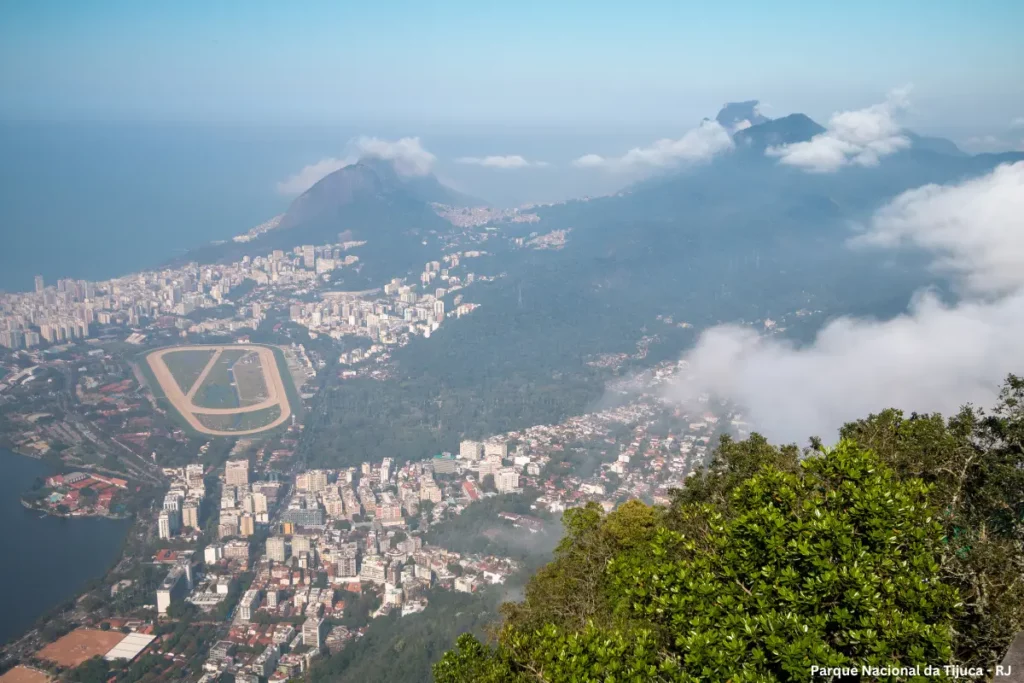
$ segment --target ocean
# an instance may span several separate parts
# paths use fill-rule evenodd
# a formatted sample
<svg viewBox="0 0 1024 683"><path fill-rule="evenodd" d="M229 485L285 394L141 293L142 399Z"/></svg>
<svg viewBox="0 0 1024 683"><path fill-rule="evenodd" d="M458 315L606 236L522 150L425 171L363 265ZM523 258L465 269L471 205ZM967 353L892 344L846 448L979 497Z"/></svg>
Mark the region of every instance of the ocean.
<svg viewBox="0 0 1024 683"><path fill-rule="evenodd" d="M6 642L29 629L47 611L78 594L89 581L102 576L118 561L125 537L131 525L130 520L111 520L99 518L68 519L42 515L21 506L20 496L31 487L35 477L45 477L52 473L45 464L0 448L0 546L5 550L5 560L0 563L0 613L0 642Z"/></svg>
<svg viewBox="0 0 1024 683"><path fill-rule="evenodd" d="M687 128L594 130L403 125L299 126L127 123L0 122L0 290L25 291L33 287L33 276L40 273L48 283L64 277L99 280L157 266L189 249L239 234L285 210L292 198L276 191L277 183L324 158L344 157L347 141L364 134L393 140L403 136L421 136L423 146L436 156L435 174L456 188L502 207L612 192L630 180L618 174L574 168L570 161L586 153L617 154L667 135L676 135ZM457 161L464 157L481 157L514 154L550 165L515 169L482 168Z"/></svg>

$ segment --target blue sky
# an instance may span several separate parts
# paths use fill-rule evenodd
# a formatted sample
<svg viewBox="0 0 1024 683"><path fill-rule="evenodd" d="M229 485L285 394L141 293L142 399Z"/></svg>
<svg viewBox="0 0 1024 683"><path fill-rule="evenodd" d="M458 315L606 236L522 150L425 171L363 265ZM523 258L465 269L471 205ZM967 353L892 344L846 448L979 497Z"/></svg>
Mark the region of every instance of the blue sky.
<svg viewBox="0 0 1024 683"><path fill-rule="evenodd" d="M802 110L822 120L833 111L873 103L894 85L914 84L912 121L925 129L953 129L964 126L998 127L1024 114L1024 3L1018 0L855 2L619 2L531 1L305 2L148 2L7 0L0 4L0 118L319 123L402 121L491 125L652 125L710 115L726 100L759 98L771 105L770 115Z"/></svg>

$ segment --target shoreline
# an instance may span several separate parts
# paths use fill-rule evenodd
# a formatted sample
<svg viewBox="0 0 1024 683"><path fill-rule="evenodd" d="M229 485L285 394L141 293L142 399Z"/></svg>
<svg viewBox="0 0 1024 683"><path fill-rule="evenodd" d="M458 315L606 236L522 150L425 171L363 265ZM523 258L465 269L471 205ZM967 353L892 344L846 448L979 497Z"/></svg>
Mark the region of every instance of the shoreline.
<svg viewBox="0 0 1024 683"><path fill-rule="evenodd" d="M85 542L92 549L81 555L82 549L52 553L54 558L64 558L50 565L59 567L62 560L77 563L67 574L63 571L55 572L43 569L23 578L38 589L36 593L48 595L45 599L22 600L10 597L12 610L10 622L0 641L0 662L10 662L12 656L18 658L25 656L24 648L31 650L37 646L38 630L87 593L106 580L112 570L125 559L132 533L138 520L137 515L55 514L34 505L22 497L31 485L33 476L47 477L48 472L42 472L28 463L41 461L5 446L0 453L16 454L26 459L11 458L7 465L10 469L9 483L4 495L9 517L9 528L38 530L41 538L60 547L68 547ZM69 585L67 594L56 584L44 583L59 578L64 582L73 578L74 587ZM84 520L76 524L45 522L44 517ZM10 542L19 543L26 541L24 533L12 535ZM42 584L38 578L39 574L49 576ZM105 522L90 522L96 518L109 520ZM8 578L19 579L16 571ZM19 504L14 507L15 497ZM10 485L17 480L19 485Z"/></svg>
<svg viewBox="0 0 1024 683"><path fill-rule="evenodd" d="M87 519L92 518L116 520L124 520L131 519L133 516L127 513L121 514L65 514L54 511L44 506L39 506L28 501L22 495L18 500L24 508L35 512L39 512L49 516L65 519Z"/></svg>

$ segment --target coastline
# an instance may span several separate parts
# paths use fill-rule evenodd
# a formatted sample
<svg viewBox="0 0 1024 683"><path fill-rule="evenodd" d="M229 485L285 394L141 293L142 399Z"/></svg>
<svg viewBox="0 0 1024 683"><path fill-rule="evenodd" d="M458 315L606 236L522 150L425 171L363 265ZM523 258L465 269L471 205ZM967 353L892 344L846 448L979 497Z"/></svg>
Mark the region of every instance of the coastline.
<svg viewBox="0 0 1024 683"><path fill-rule="evenodd" d="M96 518L116 520L124 520L131 519L131 515L127 513L120 514L116 513L105 514L99 513L88 513L84 514L62 513L53 510L45 506L41 506L33 503L25 499L24 495L18 499L22 506L28 510L63 519L75 519Z"/></svg>
<svg viewBox="0 0 1024 683"><path fill-rule="evenodd" d="M0 597L0 607L5 615L0 632L0 641L6 650L29 635L63 605L76 600L93 585L102 581L117 564L123 560L133 524L131 516L69 515L49 514L26 503L21 497L35 478L47 476L54 469L48 462L0 446L0 465L3 469L0 479L0 511L3 515L3 523L0 527L0 541L11 548L33 548L34 561L30 563L9 562L0 566L0 576L12 589Z"/></svg>

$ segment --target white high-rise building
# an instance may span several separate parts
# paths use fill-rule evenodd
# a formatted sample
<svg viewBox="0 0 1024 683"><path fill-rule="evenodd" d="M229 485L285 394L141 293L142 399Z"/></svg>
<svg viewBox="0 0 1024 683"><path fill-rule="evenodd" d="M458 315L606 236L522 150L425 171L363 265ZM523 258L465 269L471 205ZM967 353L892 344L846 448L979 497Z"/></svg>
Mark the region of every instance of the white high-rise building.
<svg viewBox="0 0 1024 683"><path fill-rule="evenodd" d="M383 485L387 485L390 479L392 464L392 458L383 458L380 470L380 483Z"/></svg>
<svg viewBox="0 0 1024 683"><path fill-rule="evenodd" d="M171 513L166 510L162 510L159 514L158 519L158 537L161 539L170 539L172 535Z"/></svg>
<svg viewBox="0 0 1024 683"><path fill-rule="evenodd" d="M199 506L198 501L190 500L185 502L182 508L183 526L195 529L199 529Z"/></svg>
<svg viewBox="0 0 1024 683"><path fill-rule="evenodd" d="M243 486L249 484L249 461L246 459L232 460L227 461L225 469L225 483L229 486Z"/></svg>
<svg viewBox="0 0 1024 683"><path fill-rule="evenodd" d="M491 457L496 457L502 459L508 458L508 451L507 442L501 441L490 441L485 444L485 455Z"/></svg>
<svg viewBox="0 0 1024 683"><path fill-rule="evenodd" d="M515 469L511 468L502 468L496 472L494 476L496 489L501 493L509 493L519 488L519 476Z"/></svg>
<svg viewBox="0 0 1024 683"><path fill-rule="evenodd" d="M163 503L163 509L170 512L177 512L181 510L183 497L180 491L170 491L165 496Z"/></svg>
<svg viewBox="0 0 1024 683"><path fill-rule="evenodd" d="M257 589L249 589L242 597L238 605L238 616L241 621L250 621L258 608L261 600L261 592Z"/></svg>
<svg viewBox="0 0 1024 683"><path fill-rule="evenodd" d="M223 558L223 546L219 544L215 543L207 546L204 550L204 562L207 564L215 564Z"/></svg>
<svg viewBox="0 0 1024 683"><path fill-rule="evenodd" d="M483 446L480 442L469 440L463 440L460 444L460 458L464 460L473 461L479 460L482 454Z"/></svg>
<svg viewBox="0 0 1024 683"><path fill-rule="evenodd" d="M326 623L324 619L319 619L315 617L310 617L303 623L302 632L303 643L305 646L317 649L321 646L326 635Z"/></svg>

